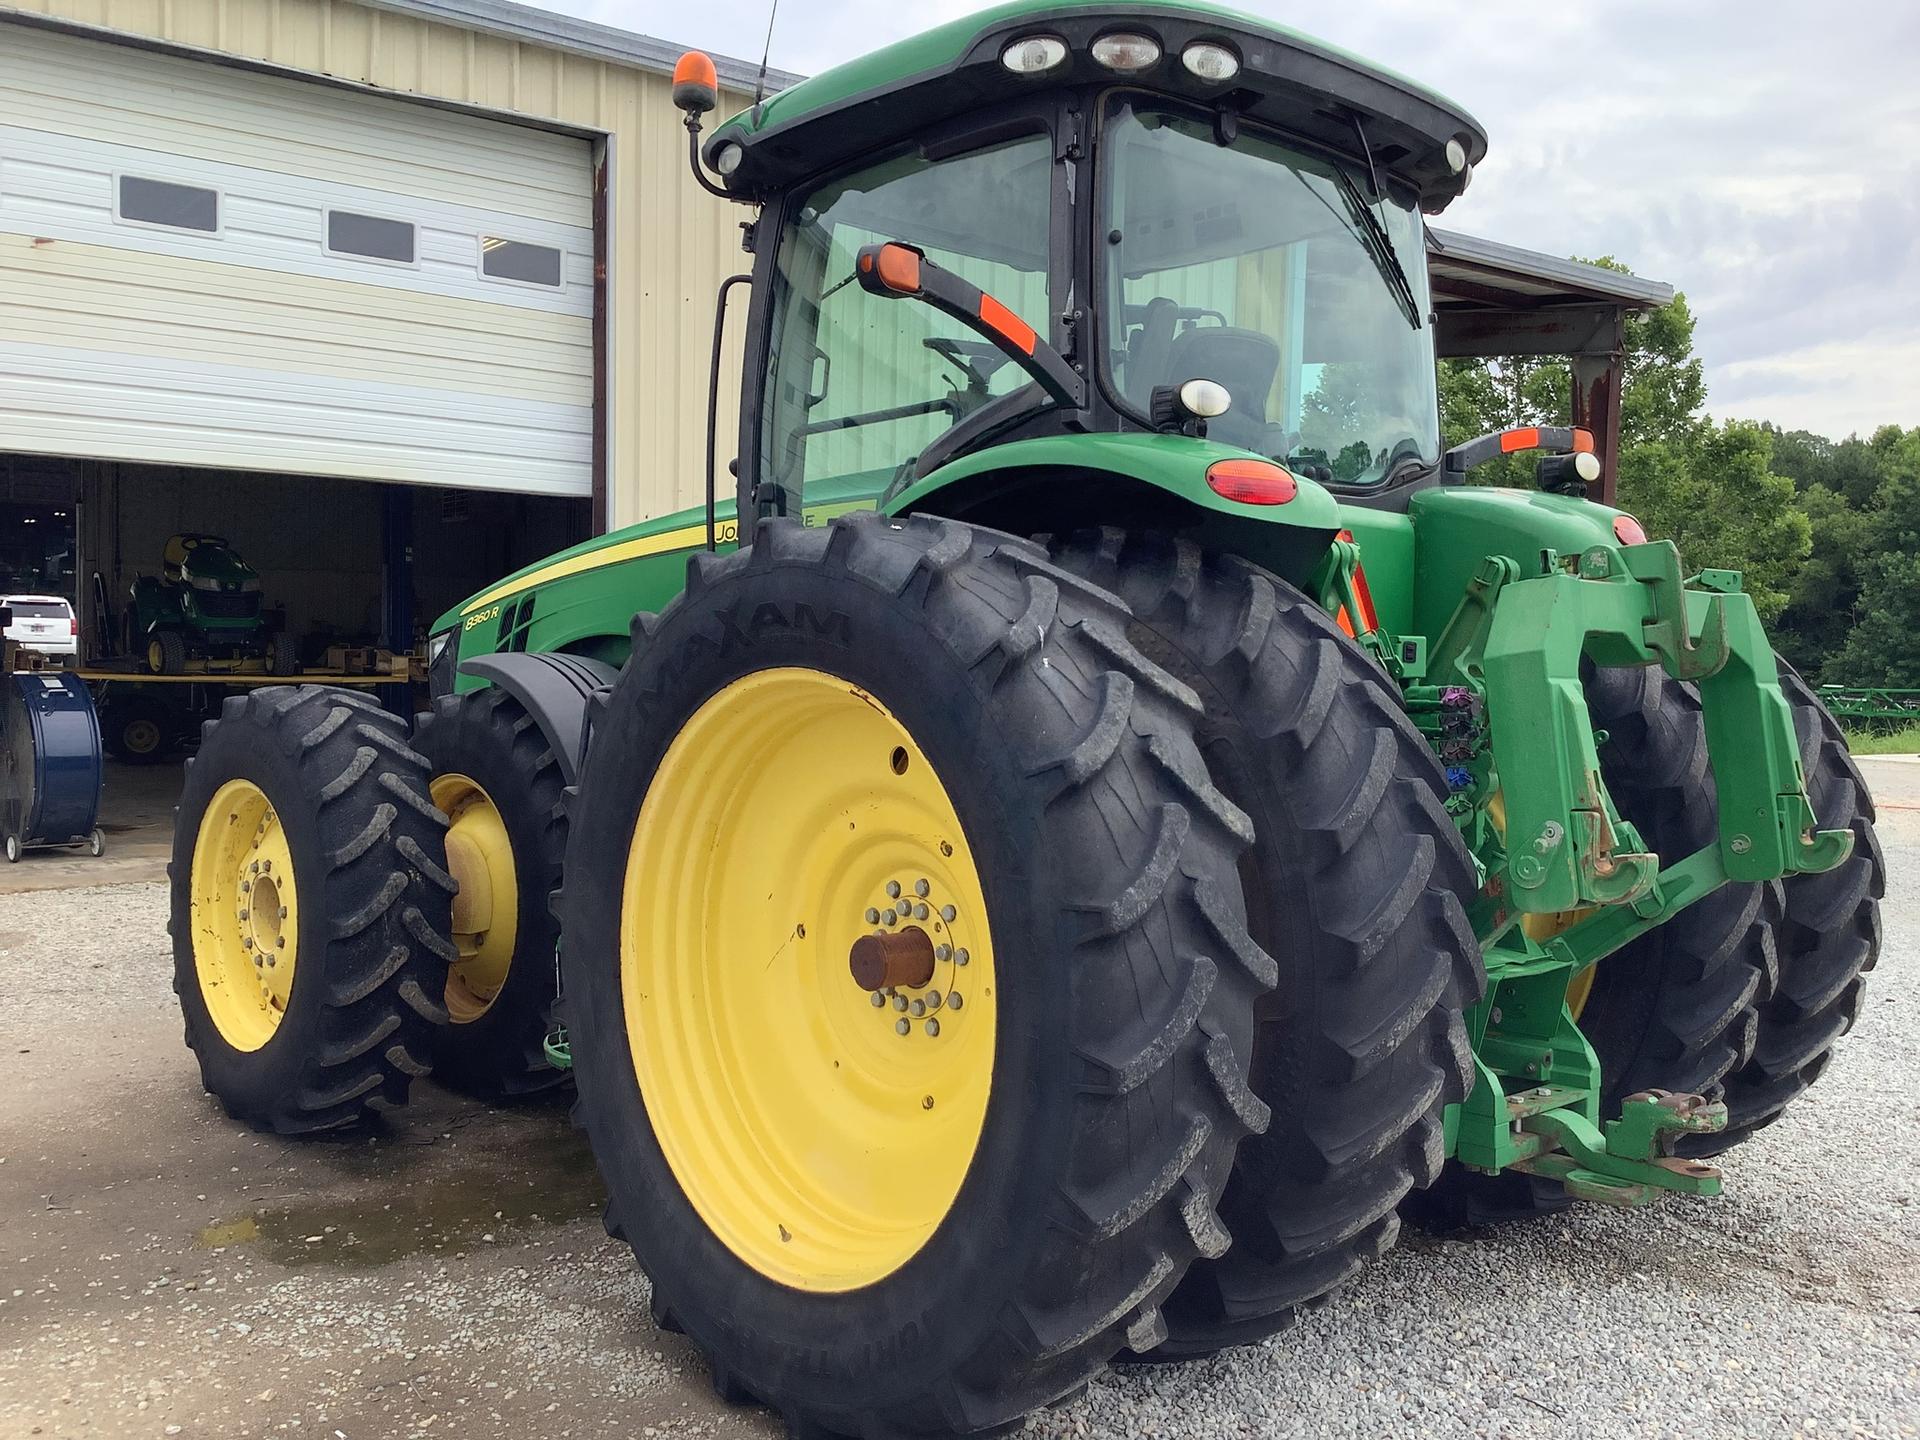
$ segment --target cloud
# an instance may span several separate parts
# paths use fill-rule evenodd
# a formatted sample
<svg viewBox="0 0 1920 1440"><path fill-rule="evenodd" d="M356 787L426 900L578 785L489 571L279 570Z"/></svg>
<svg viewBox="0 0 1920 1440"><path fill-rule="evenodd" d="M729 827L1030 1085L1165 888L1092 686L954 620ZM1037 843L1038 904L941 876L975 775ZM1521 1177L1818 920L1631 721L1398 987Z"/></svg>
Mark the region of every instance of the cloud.
<svg viewBox="0 0 1920 1440"><path fill-rule="evenodd" d="M1239 0L1243 6L1388 66L1462 102L1489 130L1492 151L1443 225L1556 254L1612 255L1642 274L1677 285L1693 304L1712 408L1837 435L1883 423L1920 424L1920 316L1920 89L1910 73L1920 50L1920 5L1900 2L1806 5L1803 0L1616 0L1604 6L1541 6L1537 0L1479 0L1469 7L1411 0ZM934 0L911 8L884 0L784 1L773 32L772 63L806 74L982 6L965 0ZM709 0L696 14L655 1L550 0L550 8L757 60L769 18L765 0Z"/></svg>

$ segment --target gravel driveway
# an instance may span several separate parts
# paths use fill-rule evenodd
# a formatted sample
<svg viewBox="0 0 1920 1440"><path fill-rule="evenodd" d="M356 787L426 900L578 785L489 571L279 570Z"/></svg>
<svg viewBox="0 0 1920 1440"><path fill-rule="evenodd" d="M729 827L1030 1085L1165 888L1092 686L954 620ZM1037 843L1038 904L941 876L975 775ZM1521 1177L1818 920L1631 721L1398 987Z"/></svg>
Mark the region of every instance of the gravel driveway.
<svg viewBox="0 0 1920 1440"><path fill-rule="evenodd" d="M241 1131L200 1091L169 988L162 886L139 884L0 896L0 1436L500 1437L778 1435L771 1417L718 1405L689 1349L647 1324L644 1281L598 1228L599 1182L560 1102L497 1112L429 1087L385 1134L294 1144ZM1034 1437L1451 1436L1920 1435L1920 992L1913 963L1920 906L1920 764L1872 763L1891 873L1886 947L1859 1026L1812 1095L1729 1158L1727 1196L1622 1214L1587 1206L1469 1242L1410 1236L1387 1262L1271 1344L1207 1362L1114 1375L1028 1427Z"/></svg>

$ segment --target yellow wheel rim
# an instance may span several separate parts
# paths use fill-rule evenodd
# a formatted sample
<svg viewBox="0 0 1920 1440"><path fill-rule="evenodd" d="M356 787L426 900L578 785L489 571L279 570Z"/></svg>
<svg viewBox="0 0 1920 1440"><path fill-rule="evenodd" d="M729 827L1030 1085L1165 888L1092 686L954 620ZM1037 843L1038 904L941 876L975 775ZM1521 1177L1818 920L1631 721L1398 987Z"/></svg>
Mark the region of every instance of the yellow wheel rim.
<svg viewBox="0 0 1920 1440"><path fill-rule="evenodd" d="M460 885L453 904L453 932L460 959L450 967L445 998L452 1023L469 1023L488 1012L507 981L517 936L517 875L504 819L484 788L464 774L450 773L434 777L430 784L431 798L450 819L445 845L450 871Z"/></svg>
<svg viewBox="0 0 1920 1440"><path fill-rule="evenodd" d="M297 962L299 909L294 867L286 835L271 802L253 782L237 778L221 785L204 812L196 837L190 872L192 941L197 979L208 1012L222 1037L238 1050L257 1051L274 1036L288 1007Z"/></svg>
<svg viewBox="0 0 1920 1440"><path fill-rule="evenodd" d="M802 1291L841 1292L879 1281L912 1259L940 1226L964 1181L984 1128L995 1049L994 959L982 886L947 790L905 727L870 695L823 672L785 667L740 678L704 703L672 742L643 803L625 873L620 961L624 1012L633 1061L656 1137L683 1192L716 1236L759 1274ZM931 975L870 991L853 978L854 944L881 935L897 946L932 945Z"/></svg>

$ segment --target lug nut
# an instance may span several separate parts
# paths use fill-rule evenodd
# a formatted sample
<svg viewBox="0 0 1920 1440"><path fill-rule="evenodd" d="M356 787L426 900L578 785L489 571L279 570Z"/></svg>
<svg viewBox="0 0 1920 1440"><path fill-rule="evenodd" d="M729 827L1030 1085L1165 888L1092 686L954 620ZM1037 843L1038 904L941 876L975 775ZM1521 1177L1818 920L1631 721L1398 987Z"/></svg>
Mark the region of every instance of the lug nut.
<svg viewBox="0 0 1920 1440"><path fill-rule="evenodd" d="M916 881L915 886L915 894L924 898L930 894L930 882L923 878Z"/></svg>
<svg viewBox="0 0 1920 1440"><path fill-rule="evenodd" d="M881 914L881 920L884 925L891 926L895 925L898 921L898 915L894 909L889 908Z"/></svg>
<svg viewBox="0 0 1920 1440"><path fill-rule="evenodd" d="M245 921L249 919L249 911L243 907L238 913L240 920Z"/></svg>
<svg viewBox="0 0 1920 1440"><path fill-rule="evenodd" d="M901 894L902 888L898 882L890 880L885 884L885 892L889 898L898 898Z"/></svg>
<svg viewBox="0 0 1920 1440"><path fill-rule="evenodd" d="M937 1037L940 1032L940 1025L938 1019L930 1018L926 1022L925 1028L926 1034L930 1037Z"/></svg>
<svg viewBox="0 0 1920 1440"><path fill-rule="evenodd" d="M924 1015L927 1007L924 1001L916 999L911 1002L910 1008L912 1013L916 1018Z"/></svg>
<svg viewBox="0 0 1920 1440"><path fill-rule="evenodd" d="M924 903L917 903L913 908L914 919L925 920L929 918L930 913L929 906Z"/></svg>
<svg viewBox="0 0 1920 1440"><path fill-rule="evenodd" d="M949 904L941 907L941 916L944 921L951 923L956 919L957 911L953 905Z"/></svg>
<svg viewBox="0 0 1920 1440"><path fill-rule="evenodd" d="M896 994L893 998L894 1009L904 1012L908 1007L907 997Z"/></svg>
<svg viewBox="0 0 1920 1440"><path fill-rule="evenodd" d="M937 1009L941 1006L943 1002L941 994L938 990L931 990L926 997L926 1003L929 1009Z"/></svg>
<svg viewBox="0 0 1920 1440"><path fill-rule="evenodd" d="M878 991L874 991L871 996L871 1003L874 1008L884 1008L886 1001L886 996Z"/></svg>
<svg viewBox="0 0 1920 1440"><path fill-rule="evenodd" d="M865 913L865 919L868 924L878 924L880 919L880 910L876 907L869 907Z"/></svg>
<svg viewBox="0 0 1920 1440"><path fill-rule="evenodd" d="M289 912L287 907L283 905L279 910L279 918L283 920L287 919Z"/></svg>
<svg viewBox="0 0 1920 1440"><path fill-rule="evenodd" d="M956 1010L963 1008L964 998L961 994L956 993L949 996L946 1002L949 1009Z"/></svg>
<svg viewBox="0 0 1920 1440"><path fill-rule="evenodd" d="M940 961L945 961L951 958L953 952L951 946L942 944L936 947L936 958Z"/></svg>
<svg viewBox="0 0 1920 1440"><path fill-rule="evenodd" d="M954 955L954 963L959 966L966 966L969 962L970 958L968 950L963 947L957 950Z"/></svg>
<svg viewBox="0 0 1920 1440"><path fill-rule="evenodd" d="M895 1028L897 1033L902 1036L906 1036L910 1033L911 1025L907 1019L902 1018L896 1022Z"/></svg>

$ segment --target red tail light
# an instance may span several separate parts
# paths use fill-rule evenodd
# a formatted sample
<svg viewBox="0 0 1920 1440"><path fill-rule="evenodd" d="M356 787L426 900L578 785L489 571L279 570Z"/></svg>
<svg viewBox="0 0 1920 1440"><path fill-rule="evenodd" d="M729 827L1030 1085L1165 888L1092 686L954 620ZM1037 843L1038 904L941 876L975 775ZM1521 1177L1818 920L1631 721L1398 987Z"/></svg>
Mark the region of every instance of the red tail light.
<svg viewBox="0 0 1920 1440"><path fill-rule="evenodd" d="M1641 524L1632 515L1620 514L1614 518L1613 529L1617 540L1624 545L1636 545L1646 543L1648 538Z"/></svg>
<svg viewBox="0 0 1920 1440"><path fill-rule="evenodd" d="M1243 504L1266 505L1284 504L1292 501L1298 493L1298 482L1286 469L1272 462L1250 459L1229 459L1216 462L1207 470L1207 483L1212 490L1223 497Z"/></svg>
<svg viewBox="0 0 1920 1440"><path fill-rule="evenodd" d="M78 631L77 618L70 616L70 636L77 637Z"/></svg>

